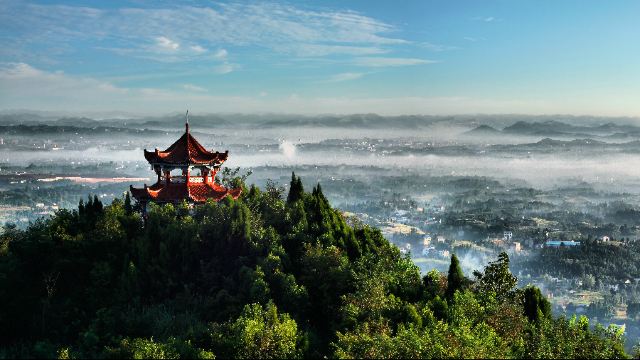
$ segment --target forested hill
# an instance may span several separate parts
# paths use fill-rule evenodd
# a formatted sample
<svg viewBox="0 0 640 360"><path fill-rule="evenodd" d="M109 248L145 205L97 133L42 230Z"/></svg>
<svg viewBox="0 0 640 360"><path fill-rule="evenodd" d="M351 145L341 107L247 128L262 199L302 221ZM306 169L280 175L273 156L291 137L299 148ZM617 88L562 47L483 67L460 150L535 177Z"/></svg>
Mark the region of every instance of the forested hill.
<svg viewBox="0 0 640 360"><path fill-rule="evenodd" d="M516 289L516 279L509 271L509 260L505 253L472 278L464 277L454 255L448 275L431 272L422 278L417 267L377 231L345 217L330 206L319 185L310 193L303 191L301 180L293 175L289 193L271 184L263 191L251 186L237 201L229 199L190 208L186 206L152 206L145 225L127 197L104 207L96 197L80 205L76 211L62 210L52 217L38 221L23 232L5 225L0 240L0 357L179 358L292 358L301 357L374 358L385 357L412 358L452 357L461 358L603 358L624 357L622 330L589 326L587 319L551 318L548 302L536 288Z"/></svg>

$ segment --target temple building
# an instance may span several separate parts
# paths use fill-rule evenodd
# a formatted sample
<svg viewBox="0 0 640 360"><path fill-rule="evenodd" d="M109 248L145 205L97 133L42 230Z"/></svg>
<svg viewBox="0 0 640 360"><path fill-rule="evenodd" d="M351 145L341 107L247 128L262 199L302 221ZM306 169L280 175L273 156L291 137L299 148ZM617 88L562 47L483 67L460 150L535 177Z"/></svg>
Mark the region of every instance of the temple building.
<svg viewBox="0 0 640 360"><path fill-rule="evenodd" d="M228 189L215 182L215 176L221 165L227 160L228 150L223 153L208 151L189 133L188 113L185 125L185 133L174 143L170 147L163 151L156 149L152 152L144 150L144 156L158 176L156 183L150 186L144 185L144 188L136 188L130 186L131 195L140 203L144 210L149 201L160 203L179 203L185 200L190 203L203 203L210 199L218 202L228 195L235 199L239 197L242 189ZM193 170L198 172L192 174Z"/></svg>

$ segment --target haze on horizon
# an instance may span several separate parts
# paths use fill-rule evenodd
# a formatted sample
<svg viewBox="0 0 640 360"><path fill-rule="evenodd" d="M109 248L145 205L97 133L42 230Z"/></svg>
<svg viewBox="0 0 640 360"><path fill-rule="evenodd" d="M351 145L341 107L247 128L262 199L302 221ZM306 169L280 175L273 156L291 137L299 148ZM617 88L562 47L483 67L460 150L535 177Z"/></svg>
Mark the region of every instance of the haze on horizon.
<svg viewBox="0 0 640 360"><path fill-rule="evenodd" d="M172 113L189 107L195 114L216 112L324 114L328 113L435 114L515 113L522 114L566 114L608 116L640 116L640 69L637 63L640 53L637 17L640 3L632 1L603 2L593 1L485 1L407 1L402 3L358 1L246 2L183 2L117 1L99 4L86 1L8 1L0 2L0 111L20 109L88 113L119 111L138 114Z"/></svg>

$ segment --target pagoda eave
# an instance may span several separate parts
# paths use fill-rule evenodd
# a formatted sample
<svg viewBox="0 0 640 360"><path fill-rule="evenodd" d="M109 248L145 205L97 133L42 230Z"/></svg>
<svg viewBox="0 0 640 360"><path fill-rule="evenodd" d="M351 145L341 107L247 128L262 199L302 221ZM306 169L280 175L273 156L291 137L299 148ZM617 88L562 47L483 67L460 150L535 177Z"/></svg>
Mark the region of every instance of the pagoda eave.
<svg viewBox="0 0 640 360"><path fill-rule="evenodd" d="M214 183L214 184L192 183L194 184L176 183L169 184L161 183L157 183L149 187L139 188L130 187L131 195L138 201L145 202L152 201L158 203L177 203L186 200L192 203L204 203L209 199L216 201L220 201L229 195L236 200L242 193L242 188L234 189L229 189Z"/></svg>
<svg viewBox="0 0 640 360"><path fill-rule="evenodd" d="M145 149L144 154L145 159L152 165L165 166L219 166L227 160L228 156L228 150L223 153L218 152L205 154L200 154L197 156L186 155L177 157L174 153L163 152L156 150L152 152Z"/></svg>

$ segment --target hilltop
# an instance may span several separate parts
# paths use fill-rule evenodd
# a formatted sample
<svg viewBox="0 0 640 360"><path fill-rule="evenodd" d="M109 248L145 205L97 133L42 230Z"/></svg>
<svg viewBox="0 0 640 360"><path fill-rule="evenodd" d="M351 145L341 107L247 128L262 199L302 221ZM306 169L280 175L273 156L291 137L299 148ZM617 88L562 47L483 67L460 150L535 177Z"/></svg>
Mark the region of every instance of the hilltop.
<svg viewBox="0 0 640 360"><path fill-rule="evenodd" d="M81 202L76 210L59 210L54 216L37 221L24 231L5 226L0 238L0 357L185 358L294 358L299 357L374 358L386 357L419 358L466 357L529 358L601 358L624 357L622 331L617 328L590 327L587 319L552 318L548 302L537 288L518 289L504 253L471 278L464 275L454 255L447 275L434 271L422 276L416 266L376 230L342 214L330 205L319 184L306 193L301 179L293 175L288 192L270 182L264 190L244 186L239 178L228 180L245 189L238 200L227 199L189 209L188 204L152 206L144 223L128 196L104 206L97 197Z"/></svg>

